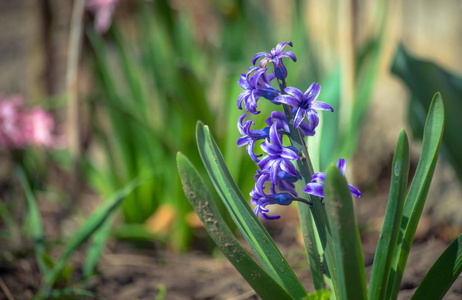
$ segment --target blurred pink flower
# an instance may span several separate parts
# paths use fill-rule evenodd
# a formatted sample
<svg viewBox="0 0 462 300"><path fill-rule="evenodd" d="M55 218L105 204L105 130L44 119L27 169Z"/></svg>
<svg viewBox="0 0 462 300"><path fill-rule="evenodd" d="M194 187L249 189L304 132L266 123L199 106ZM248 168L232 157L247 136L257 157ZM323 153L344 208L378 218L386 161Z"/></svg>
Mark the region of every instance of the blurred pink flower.
<svg viewBox="0 0 462 300"><path fill-rule="evenodd" d="M37 146L52 147L55 143L55 138L52 133L54 126L54 121L51 115L39 108L35 108L30 112L26 113L24 117L24 135L26 140L29 144Z"/></svg>
<svg viewBox="0 0 462 300"><path fill-rule="evenodd" d="M106 32L109 28L111 24L112 18L113 13L116 5L119 0L88 0L85 6L95 14L95 21L94 25L97 32L101 34Z"/></svg>
<svg viewBox="0 0 462 300"><path fill-rule="evenodd" d="M2 146L9 148L16 148L21 146L24 141L24 137L22 129L22 117L21 108L23 104L23 98L19 95L15 95L7 98L0 97L0 142Z"/></svg>
<svg viewBox="0 0 462 300"><path fill-rule="evenodd" d="M0 148L21 148L31 146L54 147L57 145L57 138L53 135L54 123L52 116L41 108L35 108L29 111L24 105L24 100L22 96L18 95L7 97L0 96Z"/></svg>

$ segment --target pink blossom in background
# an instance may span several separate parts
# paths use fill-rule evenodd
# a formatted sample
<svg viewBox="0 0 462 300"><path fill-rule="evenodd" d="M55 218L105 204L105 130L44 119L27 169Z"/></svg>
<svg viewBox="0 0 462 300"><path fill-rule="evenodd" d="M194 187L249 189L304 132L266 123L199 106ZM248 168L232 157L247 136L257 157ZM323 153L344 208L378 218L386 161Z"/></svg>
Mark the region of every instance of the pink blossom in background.
<svg viewBox="0 0 462 300"><path fill-rule="evenodd" d="M55 138L52 133L54 126L54 121L51 115L39 108L35 108L30 112L26 113L24 123L24 135L27 142L32 145L48 147L52 147L55 143Z"/></svg>
<svg viewBox="0 0 462 300"><path fill-rule="evenodd" d="M57 138L53 135L54 123L52 116L44 110L40 108L27 109L24 105L24 100L22 96L16 95L8 97L4 97L0 95L0 148L8 148L12 149L28 147L28 146L53 147L57 146Z"/></svg>
<svg viewBox="0 0 462 300"><path fill-rule="evenodd" d="M0 95L0 144L4 147L10 148L14 148L21 147L24 141L24 137L22 129L22 116L21 109L23 105L23 98L19 95L15 95L8 98L4 98Z"/></svg>
<svg viewBox="0 0 462 300"><path fill-rule="evenodd" d="M119 0L88 0L85 6L95 14L95 24L94 22L95 30L99 33L105 33L109 28L111 24L112 18L113 13L116 5Z"/></svg>

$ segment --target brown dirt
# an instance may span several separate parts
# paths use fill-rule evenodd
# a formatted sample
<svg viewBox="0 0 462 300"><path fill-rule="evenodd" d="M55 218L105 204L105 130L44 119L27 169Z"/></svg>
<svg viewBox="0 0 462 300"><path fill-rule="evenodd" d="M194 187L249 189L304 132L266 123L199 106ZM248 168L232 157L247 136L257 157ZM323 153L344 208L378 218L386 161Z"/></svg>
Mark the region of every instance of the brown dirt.
<svg viewBox="0 0 462 300"><path fill-rule="evenodd" d="M166 295L165 299L258 299L250 287L228 261L218 253L212 256L198 250L181 255L174 254L153 243L136 246L131 243L119 241L111 241L97 271L100 273L89 281L88 289L106 299L155 299L161 289L165 287ZM413 292L437 257L442 253L449 243L443 227L434 228L424 224L423 231L417 235L417 240L411 251L403 281L399 299L410 299ZM32 252L28 251L24 256L9 263L3 262L0 266L0 299L28 299L39 289L40 277ZM293 267L302 282L308 290L313 290L310 275L306 264L304 251L299 242L295 209L285 208L280 212L284 217L282 221L265 223L270 232L277 242L288 261ZM363 223L363 248L366 266L366 274L369 278L376 241L378 236L374 223L381 224L379 216L382 208L363 202L357 219L364 220L369 214L369 222ZM462 279L459 278L444 299L462 299ZM73 260L76 270L74 279L78 279L80 273L79 267L84 253L77 253ZM423 222L431 222L431 216L425 216ZM198 229L198 237L205 233ZM198 238L198 242L207 242L202 238ZM82 284L75 286L83 288Z"/></svg>

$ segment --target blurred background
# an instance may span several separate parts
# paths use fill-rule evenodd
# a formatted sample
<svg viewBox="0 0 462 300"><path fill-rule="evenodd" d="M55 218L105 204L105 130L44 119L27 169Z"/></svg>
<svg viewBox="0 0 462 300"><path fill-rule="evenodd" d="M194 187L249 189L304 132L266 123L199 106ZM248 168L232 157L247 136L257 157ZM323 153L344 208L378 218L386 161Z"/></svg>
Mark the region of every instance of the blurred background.
<svg viewBox="0 0 462 300"><path fill-rule="evenodd" d="M194 130L197 119L209 125L243 194L247 196L254 184L253 178L257 167L236 144L238 117L243 113L236 108L239 74L246 73L255 52L268 52L280 42L293 41L297 63L288 62L288 84L304 91L314 80L323 86L319 100L334 106L336 113L322 116L320 149L312 157L316 169L321 171L340 156L349 159L347 178L365 194L356 204L359 221L362 225L366 261L370 263L385 209L393 152L401 127L412 137L411 168L415 170L420 153L422 130L427 110L434 93L440 90L446 107L445 133L441 155L416 239L434 250L459 235L462 224L462 136L459 132L462 125L462 1L361 1L306 1L158 0L37 0L2 0L0 4L0 249L0 286L6 300L27 298L36 293L46 280L46 268L53 268L62 250L93 213L117 194L124 198L116 212L105 217L75 249L74 257L50 284L54 290L77 286L107 297L116 287L127 297L153 297L167 291L167 297L223 299L246 290L245 283L223 283L226 292L208 291L190 278L183 278L183 283L175 282L176 272L166 279L134 269L119 269L128 261L160 268L187 268L197 281L196 269L233 271L218 259L193 255L197 253L214 254L213 246L184 196L176 167L175 157L178 150L184 152L205 175L196 147ZM293 243L297 248L297 215L290 206L281 221L267 225L290 255ZM137 286L137 272L149 279L151 291L123 290L125 286ZM417 270L407 278L411 287L421 266L415 261ZM132 192L125 193L124 189L133 180L139 180ZM14 283L18 276L27 276L26 287ZM260 100L263 111L270 111L271 106ZM47 265L41 269L34 257L41 250L37 259ZM264 121L263 117L253 119L260 127ZM45 241L38 247L37 236ZM238 292L228 286L239 285ZM44 228L37 234L32 228Z"/></svg>

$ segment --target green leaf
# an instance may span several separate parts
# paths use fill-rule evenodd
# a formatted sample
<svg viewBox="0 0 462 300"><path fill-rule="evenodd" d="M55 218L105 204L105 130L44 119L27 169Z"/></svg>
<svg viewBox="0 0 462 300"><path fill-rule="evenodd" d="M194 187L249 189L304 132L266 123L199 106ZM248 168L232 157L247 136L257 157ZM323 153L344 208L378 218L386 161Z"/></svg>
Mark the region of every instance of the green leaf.
<svg viewBox="0 0 462 300"><path fill-rule="evenodd" d="M123 199L129 195L141 182L140 178L136 178L131 181L121 189L115 193L99 207L77 231L65 246L63 252L50 272L45 277L45 283L40 292L46 295L48 294L57 277L65 266L74 251L78 249L104 222L121 203Z"/></svg>
<svg viewBox="0 0 462 300"><path fill-rule="evenodd" d="M5 236L4 238L11 241L12 245L9 245L15 248L19 247L19 245L21 241L21 232L20 227L16 221L15 221L14 217L11 212L10 214L8 207L7 206L3 201L3 199L0 199L0 218L5 226Z"/></svg>
<svg viewBox="0 0 462 300"><path fill-rule="evenodd" d="M198 172L187 158L181 153L177 153L177 160L178 169L183 186L184 191L195 211L204 225L208 233L226 257L235 267L252 287L262 299L293 299L286 290L263 270L241 246L224 220L219 213L205 185Z"/></svg>
<svg viewBox="0 0 462 300"><path fill-rule="evenodd" d="M433 62L419 59L410 54L402 45L397 49L392 66L392 72L400 77L408 87L412 94L409 110L409 118L414 135L418 137L422 136L425 119L425 112L428 111L433 94L438 91L444 96L445 102L445 121L444 136L442 141L443 147L442 155L451 162L458 176L460 181L462 181L462 146L462 140L460 137L460 128L462 128L462 118L459 117L462 110L462 78L450 73Z"/></svg>
<svg viewBox="0 0 462 300"><path fill-rule="evenodd" d="M392 166L391 183L389 197L383 225L379 238L373 264L368 294L368 299L385 299L386 295L389 276L391 269L391 264L397 241L407 188L408 177L409 173L409 146L406 133L403 129L400 134L396 148Z"/></svg>
<svg viewBox="0 0 462 300"><path fill-rule="evenodd" d="M88 246L86 254L82 272L83 278L88 278L93 274L101 256L112 228L113 223L116 215L114 214L109 216L93 235L91 241Z"/></svg>
<svg viewBox="0 0 462 300"><path fill-rule="evenodd" d="M229 172L219 149L210 133L209 128L198 121L196 129L196 136L200 154L209 175L220 197L225 204L233 219L264 269L295 298L305 297L307 293L296 276L263 226L253 213L244 197L231 176Z"/></svg>
<svg viewBox="0 0 462 300"><path fill-rule="evenodd" d="M54 290L47 299L74 299L76 298L71 296L85 296L84 300L85 298L86 300L88 296L89 297L97 299L102 299L98 295L92 292L86 290L71 288L66 288L64 289Z"/></svg>
<svg viewBox="0 0 462 300"><path fill-rule="evenodd" d="M43 276L47 275L49 271L44 260L44 256L46 255L45 238L43 231L42 221L38 207L34 196L23 168L18 166L15 170L21 184L23 188L26 198L28 210L28 219L32 236L34 240L34 244L36 260L40 270Z"/></svg>
<svg viewBox="0 0 462 300"><path fill-rule="evenodd" d="M462 271L462 233L450 245L437 260L433 265L420 284L411 299L427 299L431 300L442 299Z"/></svg>
<svg viewBox="0 0 462 300"><path fill-rule="evenodd" d="M355 216L352 198L345 178L334 164L331 164L326 173L325 186L325 204L329 222L329 226L332 238L334 248L335 262L336 269L329 270L337 273L337 281L334 281L334 290L340 294L339 299L350 299L354 300L367 299L364 264L359 231Z"/></svg>
<svg viewBox="0 0 462 300"><path fill-rule="evenodd" d="M436 93L432 101L427 118L423 138L422 152L417 167L415 175L406 198L404 208L397 245L393 260L387 292L387 299L396 299L404 270L415 233L426 199L438 157L439 149L443 133L444 121L444 108L442 99L440 94Z"/></svg>
<svg viewBox="0 0 462 300"><path fill-rule="evenodd" d="M315 292L311 293L301 300L329 300L331 295L331 291L325 290L318 290Z"/></svg>

